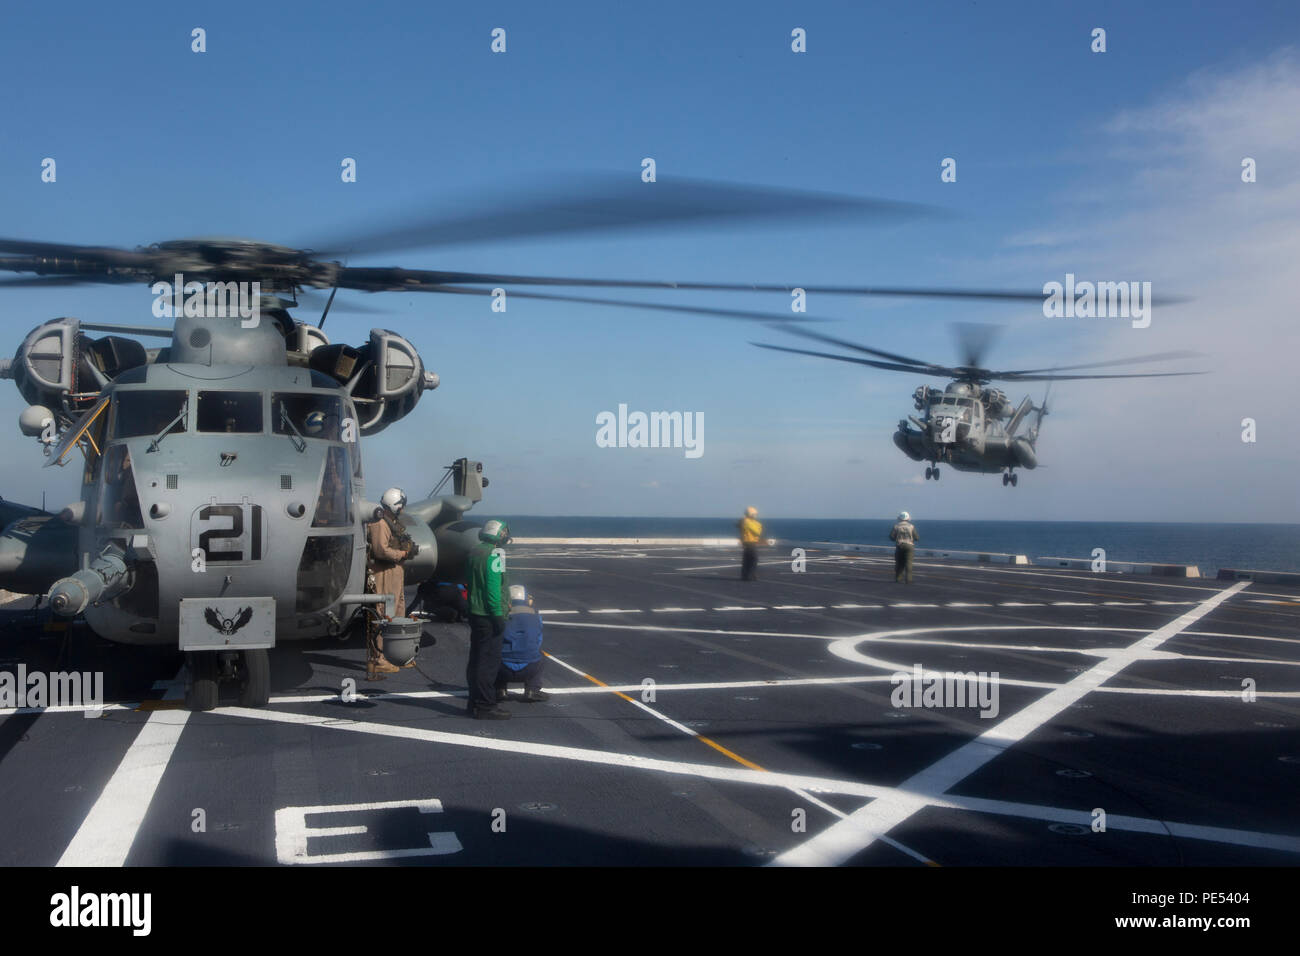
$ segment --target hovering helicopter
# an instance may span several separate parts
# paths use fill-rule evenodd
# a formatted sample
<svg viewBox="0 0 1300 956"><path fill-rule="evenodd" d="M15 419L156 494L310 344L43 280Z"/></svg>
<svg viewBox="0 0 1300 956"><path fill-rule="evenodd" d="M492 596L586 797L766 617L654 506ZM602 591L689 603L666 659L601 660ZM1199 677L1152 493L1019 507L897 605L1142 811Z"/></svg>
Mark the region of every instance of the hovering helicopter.
<svg viewBox="0 0 1300 956"><path fill-rule="evenodd" d="M140 283L173 287L172 326L108 325L63 316L37 325L1 369L28 402L19 430L41 442L50 464L65 465L76 448L84 454L80 498L56 514L0 500L0 588L44 596L55 616L82 619L99 635L115 642L172 646L188 654L187 706L202 710L217 705L221 681L237 684L241 705L262 706L270 698L269 649L284 640L348 637L386 596L365 593L365 525L378 506L365 498L360 440L404 419L438 382L407 338L377 327L359 347L331 343L322 330L338 290L427 292L490 296L508 286L517 297L772 321L772 314L522 291L521 285L789 292L792 286L570 278L346 266L335 258L397 249L701 222L853 214L888 220L917 212L906 204L695 181L632 188L587 177L575 192L490 198L457 217L423 217L304 250L238 238L177 240L133 249L0 239L0 270L35 274L0 281L0 288ZM447 468L454 492L407 504L400 517L419 551L406 565L406 584L458 579L479 527L463 519L489 484L478 462L463 457ZM807 292L1038 301L1039 292L805 285ZM332 290L316 325L293 318L300 291ZM149 349L135 337L162 337L168 344Z"/></svg>
<svg viewBox="0 0 1300 956"><path fill-rule="evenodd" d="M1036 369L997 371L982 366L982 359L996 334L997 326L958 324L957 329L964 364L950 367L926 362L789 325L780 326L792 334L878 357L873 359L753 342L758 347L898 371L947 376L953 379L942 389L921 385L913 393L914 409L921 414L900 420L892 439L897 447L915 461L928 461L924 478L939 480L941 461L960 471L1002 475L1003 486L1019 484L1015 468L1033 469L1039 466L1036 446L1052 381L1070 380L1162 377L1203 374L1199 372L1139 373L1088 375L1059 374L1063 371L1188 358L1198 354L1184 351L1150 354L1131 358ZM1005 391L987 386L994 381L1048 381L1043 403L1035 406L1028 395L1014 409Z"/></svg>

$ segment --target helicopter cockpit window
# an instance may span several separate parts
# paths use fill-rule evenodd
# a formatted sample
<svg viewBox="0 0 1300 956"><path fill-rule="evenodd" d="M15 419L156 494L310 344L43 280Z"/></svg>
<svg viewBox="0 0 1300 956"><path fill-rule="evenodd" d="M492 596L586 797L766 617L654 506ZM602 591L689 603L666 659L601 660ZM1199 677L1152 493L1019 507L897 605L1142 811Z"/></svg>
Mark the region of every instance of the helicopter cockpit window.
<svg viewBox="0 0 1300 956"><path fill-rule="evenodd" d="M334 528L351 526L353 520L351 486L346 455L343 448L335 446L328 449L322 482L312 528Z"/></svg>
<svg viewBox="0 0 1300 956"><path fill-rule="evenodd" d="M105 456L103 480L97 524L102 527L121 529L135 529L143 526L130 453L125 443L111 446Z"/></svg>
<svg viewBox="0 0 1300 956"><path fill-rule="evenodd" d="M116 392L112 434L114 438L125 438L156 435L179 417L188 395L184 390L121 390ZM186 421L182 418L171 430L172 435L186 431Z"/></svg>
<svg viewBox="0 0 1300 956"><path fill-rule="evenodd" d="M317 535L307 539L298 569L297 580L296 611L300 613L320 610L330 605L342 594L347 582L352 559L353 535Z"/></svg>
<svg viewBox="0 0 1300 956"><path fill-rule="evenodd" d="M274 434L299 435L304 438L337 441L341 440L342 425L341 402L338 397L318 394L298 394L276 393L272 395L271 414L272 429Z"/></svg>
<svg viewBox="0 0 1300 956"><path fill-rule="evenodd" d="M263 431L262 392L200 391L198 395L197 416L197 431L211 433L259 433Z"/></svg>

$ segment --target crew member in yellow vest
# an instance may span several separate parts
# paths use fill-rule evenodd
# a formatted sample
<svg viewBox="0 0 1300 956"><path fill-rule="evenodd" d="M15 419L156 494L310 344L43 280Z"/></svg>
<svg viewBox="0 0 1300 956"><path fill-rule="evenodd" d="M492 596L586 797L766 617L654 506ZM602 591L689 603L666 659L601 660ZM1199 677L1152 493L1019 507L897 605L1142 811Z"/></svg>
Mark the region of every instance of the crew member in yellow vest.
<svg viewBox="0 0 1300 956"><path fill-rule="evenodd" d="M745 517L740 520L738 524L743 555L741 579L749 581L756 580L756 570L758 563L758 547L761 542L762 526L757 519L757 509L751 506L746 509Z"/></svg>

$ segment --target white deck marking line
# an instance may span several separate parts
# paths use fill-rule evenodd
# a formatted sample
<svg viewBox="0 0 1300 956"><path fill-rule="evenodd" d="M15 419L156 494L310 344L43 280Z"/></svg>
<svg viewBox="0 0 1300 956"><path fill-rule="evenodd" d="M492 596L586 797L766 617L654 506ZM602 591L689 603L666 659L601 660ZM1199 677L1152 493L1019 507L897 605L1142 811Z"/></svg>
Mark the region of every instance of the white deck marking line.
<svg viewBox="0 0 1300 956"><path fill-rule="evenodd" d="M1081 602L1057 601L1048 603L1032 602L1004 602L996 604L987 602L949 602L944 604L918 603L897 603L886 605L837 604L828 606L822 605L731 606L710 608L698 607L672 607L641 609L570 609L566 610L544 609L538 612L543 615L568 615L586 613L592 614L694 612L750 610L807 610L838 609L879 609L886 607L893 609L973 608L978 607L1086 607L1099 606L1098 602ZM1197 603L1185 601L1141 601L1135 602L1107 601L1099 604L1111 606L1140 606L1185 605Z"/></svg>
<svg viewBox="0 0 1300 956"><path fill-rule="evenodd" d="M740 565L740 559L726 564L668 569L664 571L654 573L669 573L706 570L731 569L739 570ZM758 566L790 565L790 559L777 559L775 560L759 560Z"/></svg>
<svg viewBox="0 0 1300 956"><path fill-rule="evenodd" d="M221 716L231 716L289 724L312 726L327 730L369 734L506 753L571 760L585 763L645 770L786 789L798 787L808 790L874 798L891 792L888 787L804 775L770 771L762 772L752 770L643 757L623 753L485 737L474 734L459 734L398 725L349 720L330 717L237 707L225 707L209 712Z"/></svg>
<svg viewBox="0 0 1300 956"><path fill-rule="evenodd" d="M1180 837L1295 853L1300 853L1300 837L1286 835L1156 820L1152 819L1108 814L1106 818L1107 830L1111 829ZM962 796L947 796L933 800L931 805L943 808L1012 816L1048 821L1072 823L1090 827L1093 821L1092 812Z"/></svg>
<svg viewBox="0 0 1300 956"><path fill-rule="evenodd" d="M785 686L847 684L885 682L892 680L891 675L860 675L843 677L764 679L721 682L655 683L656 691L675 690L719 690ZM357 701L368 701L394 699L430 699L465 698L467 692L411 691L407 692L386 692L355 696ZM544 688L549 694L588 694L617 691L632 694L641 692L645 686L639 683L625 685L554 687L548 684ZM339 693L272 697L270 704L290 704L336 702L340 700ZM1222 692L1240 697L1240 691L1230 690Z"/></svg>
<svg viewBox="0 0 1300 956"><path fill-rule="evenodd" d="M105 712L112 711L133 711L138 710L140 701L105 703L102 707L92 704L70 705L59 705L44 707L0 708L0 716L8 716L19 714L84 713L90 711L101 710Z"/></svg>
<svg viewBox="0 0 1300 956"><path fill-rule="evenodd" d="M634 699L628 699L633 705L646 712L684 734L694 737L700 737L697 731L675 721L641 701ZM564 668L581 677L588 678L591 676L572 665L549 653L547 657ZM608 693L612 693L611 689L605 686L598 686L594 689Z"/></svg>
<svg viewBox="0 0 1300 956"><path fill-rule="evenodd" d="M1085 672L1037 700L902 783L891 797L876 800L772 861L775 865L834 865L844 862L929 804L931 798L940 797L965 778L1007 750L1126 667L1220 606L1250 583L1240 582L1223 590L1128 647L1116 651Z"/></svg>
<svg viewBox="0 0 1300 956"><path fill-rule="evenodd" d="M648 770L732 782L876 798L896 793L894 788L823 778L813 778L773 771L762 772L638 757L610 752L445 733L395 725L348 721L335 718L233 707L227 707L211 713L334 730L340 730L504 752L508 752ZM1187 838L1288 850L1295 837L1128 817L1108 818L1122 821L1116 828L1160 833L1168 831ZM1072 820L1071 814L1082 813L1075 808L1061 809L962 796L942 795L929 799L929 805L972 811L1032 817L1047 820Z"/></svg>
<svg viewBox="0 0 1300 956"><path fill-rule="evenodd" d="M697 628L657 625L597 623L593 622L551 621L548 626L571 628L596 628L675 633L682 633L735 636L787 637L826 641L842 640L844 636L822 635L812 635L801 633L733 630L714 628Z"/></svg>
<svg viewBox="0 0 1300 956"><path fill-rule="evenodd" d="M590 573L590 569L582 568L559 568L541 567L523 566L511 561L509 564L509 570L522 570L548 572L571 573Z"/></svg>
<svg viewBox="0 0 1300 956"><path fill-rule="evenodd" d="M56 865L119 867L123 866L190 714L187 709L153 711L141 729ZM173 681L163 700L175 700L184 697L183 669Z"/></svg>

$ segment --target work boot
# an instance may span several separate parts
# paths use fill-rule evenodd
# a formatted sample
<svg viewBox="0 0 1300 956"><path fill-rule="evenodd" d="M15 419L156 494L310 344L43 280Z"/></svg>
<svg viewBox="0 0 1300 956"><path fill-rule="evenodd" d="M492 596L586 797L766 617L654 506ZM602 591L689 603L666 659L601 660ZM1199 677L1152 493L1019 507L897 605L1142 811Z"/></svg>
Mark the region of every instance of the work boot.
<svg viewBox="0 0 1300 956"><path fill-rule="evenodd" d="M380 681L386 679L386 675L377 673L375 666L376 663L374 659L367 659L366 681Z"/></svg>
<svg viewBox="0 0 1300 956"><path fill-rule="evenodd" d="M522 697L523 701L532 703L535 702L544 702L549 700L551 695L548 694L539 689L526 689Z"/></svg>
<svg viewBox="0 0 1300 956"><path fill-rule="evenodd" d="M511 712L499 706L495 706L491 708L473 708L471 715L474 719L486 720L489 719L494 720L509 719L511 716Z"/></svg>
<svg viewBox="0 0 1300 956"><path fill-rule="evenodd" d="M402 669L394 665L381 655L372 662L373 669L376 674L385 674L397 673Z"/></svg>

